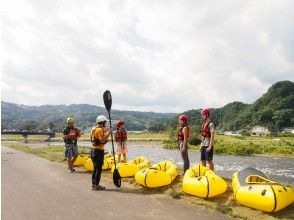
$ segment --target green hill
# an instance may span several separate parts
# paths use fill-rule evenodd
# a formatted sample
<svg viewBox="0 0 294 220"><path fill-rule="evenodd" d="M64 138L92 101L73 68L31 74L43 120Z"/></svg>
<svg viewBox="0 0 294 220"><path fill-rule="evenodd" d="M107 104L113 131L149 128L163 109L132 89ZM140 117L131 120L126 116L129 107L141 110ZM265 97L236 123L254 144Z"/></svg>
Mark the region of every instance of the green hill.
<svg viewBox="0 0 294 220"><path fill-rule="evenodd" d="M241 102L233 102L228 104L221 108L213 109L212 118L219 130L247 130L256 125L266 126L270 131L280 131L286 127L294 127L294 83L290 81L283 81L273 84L264 95L252 104L245 104ZM104 108L86 104L67 105L54 105L32 106L19 105L5 102L1 102L1 117L2 129L37 130L43 130L49 128L60 132L65 123L65 119L69 116L74 116L77 126L84 129L91 127L98 114L107 114ZM172 130L176 128L179 114L169 113L140 112L136 111L123 111L113 110L112 113L113 120L123 118L126 122L126 128L129 130L149 130L151 131ZM183 112L189 116L190 125L193 126L196 132L201 124L200 109L195 109Z"/></svg>
<svg viewBox="0 0 294 220"><path fill-rule="evenodd" d="M245 104L241 102L235 102L228 104L221 108L214 109L212 115L212 119L217 126L218 130L234 130L232 131L241 130L247 130L256 125L267 127L271 131L277 132L286 127L294 127L294 83L290 81L282 81L276 83L270 87L266 93L252 104ZM199 127L201 123L200 108L195 110L190 110L183 113L188 115L191 126ZM177 124L177 116L166 123L173 130Z"/></svg>
<svg viewBox="0 0 294 220"><path fill-rule="evenodd" d="M1 102L1 122L2 130L6 129L29 130L45 130L49 128L56 131L61 131L65 124L66 117L74 116L76 122L76 126L85 129L91 127L96 118L100 114L108 115L105 108L95 106L86 104L76 104L67 106L65 105L54 105L32 106L21 105L5 102ZM166 120L176 115L172 113L136 112L138 111L124 111L112 110L112 120L123 118L126 122L126 129L131 130L142 130L159 131L164 129L164 124Z"/></svg>

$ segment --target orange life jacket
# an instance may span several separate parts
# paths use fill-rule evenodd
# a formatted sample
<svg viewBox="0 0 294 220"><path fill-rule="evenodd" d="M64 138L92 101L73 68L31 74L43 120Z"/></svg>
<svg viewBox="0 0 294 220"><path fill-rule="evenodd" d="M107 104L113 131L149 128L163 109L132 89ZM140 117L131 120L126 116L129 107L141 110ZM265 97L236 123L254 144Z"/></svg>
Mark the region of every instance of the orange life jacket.
<svg viewBox="0 0 294 220"><path fill-rule="evenodd" d="M126 141L127 139L127 133L125 129L118 129L116 133L115 139L117 142Z"/></svg>
<svg viewBox="0 0 294 220"><path fill-rule="evenodd" d="M178 141L184 141L184 135L182 131L184 127L181 127L178 132ZM188 131L188 137L186 138L189 138L189 127L188 126L184 126L187 127Z"/></svg>
<svg viewBox="0 0 294 220"><path fill-rule="evenodd" d="M210 119L209 121L202 123L201 129L200 133L202 137L211 137L210 129L209 128L209 124L211 123Z"/></svg>
<svg viewBox="0 0 294 220"><path fill-rule="evenodd" d="M94 129L92 129L90 139L91 142L93 147L94 147L98 146L102 144L106 144L108 142L106 141L103 143L100 141L101 140L95 137L95 132L97 128Z"/></svg>

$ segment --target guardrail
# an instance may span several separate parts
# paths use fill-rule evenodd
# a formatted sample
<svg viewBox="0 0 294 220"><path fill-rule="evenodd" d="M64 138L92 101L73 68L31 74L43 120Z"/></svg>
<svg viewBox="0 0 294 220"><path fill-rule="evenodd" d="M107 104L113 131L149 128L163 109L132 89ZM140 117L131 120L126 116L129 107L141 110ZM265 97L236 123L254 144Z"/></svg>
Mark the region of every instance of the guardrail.
<svg viewBox="0 0 294 220"><path fill-rule="evenodd" d="M55 132L38 132L22 131L1 131L1 135L3 134L7 134L22 135L24 138L24 142L27 143L28 143L28 136L31 135L46 135L49 137L44 141L51 141L51 138L54 138L56 134Z"/></svg>

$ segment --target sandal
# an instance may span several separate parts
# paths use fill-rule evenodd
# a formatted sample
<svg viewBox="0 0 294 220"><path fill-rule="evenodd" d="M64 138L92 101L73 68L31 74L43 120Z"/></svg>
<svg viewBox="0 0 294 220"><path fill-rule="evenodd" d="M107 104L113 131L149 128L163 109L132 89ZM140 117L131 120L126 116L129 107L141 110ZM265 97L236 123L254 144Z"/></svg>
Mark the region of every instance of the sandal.
<svg viewBox="0 0 294 220"><path fill-rule="evenodd" d="M103 186L97 185L99 186L93 186L92 189L95 190L105 190L105 187Z"/></svg>
<svg viewBox="0 0 294 220"><path fill-rule="evenodd" d="M96 188L99 190L104 190L106 188L104 186L100 186L100 185Z"/></svg>

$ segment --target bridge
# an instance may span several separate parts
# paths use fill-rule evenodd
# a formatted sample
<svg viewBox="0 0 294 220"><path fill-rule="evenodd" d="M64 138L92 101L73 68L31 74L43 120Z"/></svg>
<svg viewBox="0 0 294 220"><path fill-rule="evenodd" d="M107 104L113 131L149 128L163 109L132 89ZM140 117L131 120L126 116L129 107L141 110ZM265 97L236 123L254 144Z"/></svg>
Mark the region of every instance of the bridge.
<svg viewBox="0 0 294 220"><path fill-rule="evenodd" d="M52 131L50 132L42 132L26 131L1 131L1 135L5 134L22 135L24 138L24 142L27 143L28 143L28 136L31 135L46 135L49 137L44 141L50 141L52 137L53 138L54 138L56 133Z"/></svg>

